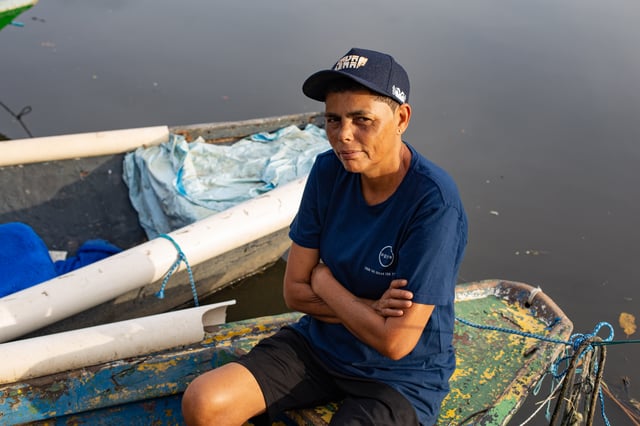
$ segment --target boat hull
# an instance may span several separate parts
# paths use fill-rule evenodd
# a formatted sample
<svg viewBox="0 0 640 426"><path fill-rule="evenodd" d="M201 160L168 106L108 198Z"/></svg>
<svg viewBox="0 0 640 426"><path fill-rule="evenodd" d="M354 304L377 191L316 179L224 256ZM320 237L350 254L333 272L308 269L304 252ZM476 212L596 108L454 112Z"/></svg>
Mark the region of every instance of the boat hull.
<svg viewBox="0 0 640 426"><path fill-rule="evenodd" d="M22 159L21 164L0 166L0 182L5 202L0 205L0 223L23 222L31 226L51 250L74 253L84 241L101 238L127 250L145 243L146 238L128 196L128 189L122 178L125 151L75 158L76 152L54 153L58 160L31 163L29 158ZM156 297L163 278L157 279L76 314L28 332L26 338L160 313L193 305L193 295L188 273L183 269L169 278L163 300ZM192 266L199 298L203 298L242 279L262 271L275 263L286 251L290 245L286 223L271 231L256 235L251 241ZM228 143L259 132L269 132L294 124L302 127L309 123L321 125L320 114L309 113L250 120L171 127L165 131L185 136L188 142L200 137L209 143ZM109 132L94 134L87 134L85 138L103 141ZM76 270L75 275L81 275L83 270ZM171 260L175 260L177 253L173 252ZM152 128L154 135L161 129ZM35 143L40 141L24 140Z"/></svg>
<svg viewBox="0 0 640 426"><path fill-rule="evenodd" d="M175 349L0 386L0 412L5 413L0 422L43 424L85 424L116 425L125 417L128 424L181 424L179 398L190 381L212 368L229 362L281 327L300 318L298 313L286 314L247 320L215 326L201 343ZM529 393L552 363L564 350L565 345L496 331L480 329L456 322L454 341L458 360L457 369L450 381L451 391L443 403L438 424L506 425ZM458 286L456 294L457 317L486 326L502 327L564 341L570 337L572 323L550 298L526 284L499 280L488 280ZM279 420L285 424L326 425L337 405L333 404L285 413Z"/></svg>

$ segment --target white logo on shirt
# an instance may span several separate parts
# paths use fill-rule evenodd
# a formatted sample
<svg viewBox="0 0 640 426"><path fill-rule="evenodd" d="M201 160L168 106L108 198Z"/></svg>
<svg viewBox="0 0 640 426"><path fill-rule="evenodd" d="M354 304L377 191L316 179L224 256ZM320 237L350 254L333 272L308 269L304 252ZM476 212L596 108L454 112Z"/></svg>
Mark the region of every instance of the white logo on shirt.
<svg viewBox="0 0 640 426"><path fill-rule="evenodd" d="M379 262L382 267L387 267L389 266L393 263L394 257L393 249L391 245L383 247L379 253Z"/></svg>

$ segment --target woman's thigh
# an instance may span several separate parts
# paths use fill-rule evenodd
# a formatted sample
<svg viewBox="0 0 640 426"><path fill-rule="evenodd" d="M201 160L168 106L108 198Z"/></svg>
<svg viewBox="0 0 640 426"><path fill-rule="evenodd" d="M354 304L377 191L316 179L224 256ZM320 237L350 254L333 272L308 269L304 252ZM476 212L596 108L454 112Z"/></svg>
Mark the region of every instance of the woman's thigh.
<svg viewBox="0 0 640 426"><path fill-rule="evenodd" d="M419 425L415 408L403 395L389 385L379 382L362 379L337 377L337 384L346 395L332 419L329 425L334 426L415 426Z"/></svg>
<svg viewBox="0 0 640 426"><path fill-rule="evenodd" d="M251 371L258 383L264 396L267 413L272 418L279 413L291 409L309 407L341 397L340 391L335 385L331 376L311 355L310 349L301 336L291 329L283 329L271 338L264 339L248 354L237 361Z"/></svg>
<svg viewBox="0 0 640 426"><path fill-rule="evenodd" d="M339 408L331 419L330 426L415 426L419 425L414 411L412 407L401 409L395 409L387 405L382 401L365 398L346 397L342 402Z"/></svg>

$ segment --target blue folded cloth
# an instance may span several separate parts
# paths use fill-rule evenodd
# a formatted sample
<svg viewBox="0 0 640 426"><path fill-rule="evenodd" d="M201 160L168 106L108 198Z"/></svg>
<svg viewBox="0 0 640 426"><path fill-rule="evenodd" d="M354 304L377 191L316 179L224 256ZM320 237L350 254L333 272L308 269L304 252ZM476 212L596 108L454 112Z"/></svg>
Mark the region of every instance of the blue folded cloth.
<svg viewBox="0 0 640 426"><path fill-rule="evenodd" d="M98 239L89 240L82 244L77 251L75 256L68 258L65 260L56 261L54 265L57 275L61 275L84 266L100 260L122 251L120 248L104 240Z"/></svg>
<svg viewBox="0 0 640 426"><path fill-rule="evenodd" d="M0 297L19 291L44 281L54 278L57 274L45 243L29 226L18 222L14 222L0 225Z"/></svg>
<svg viewBox="0 0 640 426"><path fill-rule="evenodd" d="M47 246L31 227L23 223L13 222L0 225L0 297L19 291L105 258L122 251L120 248L104 240L99 239L89 240L82 244L74 256L67 259L55 262L51 258Z"/></svg>

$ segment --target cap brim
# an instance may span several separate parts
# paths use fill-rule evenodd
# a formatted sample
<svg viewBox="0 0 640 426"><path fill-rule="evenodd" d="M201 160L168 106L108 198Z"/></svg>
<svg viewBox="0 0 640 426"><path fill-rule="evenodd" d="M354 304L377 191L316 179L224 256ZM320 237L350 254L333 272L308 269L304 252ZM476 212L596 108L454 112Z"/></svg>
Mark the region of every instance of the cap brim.
<svg viewBox="0 0 640 426"><path fill-rule="evenodd" d="M344 74L331 70L323 70L313 74L303 83L302 90L305 95L312 99L319 101L324 102L326 98L326 89L332 82L344 78Z"/></svg>
<svg viewBox="0 0 640 426"><path fill-rule="evenodd" d="M312 99L323 102L326 100L327 89L333 82L347 78L354 81L371 90L384 96L390 96L384 92L384 90L373 85L369 82L347 73L334 70L323 70L313 74L303 83L302 90L305 95Z"/></svg>

